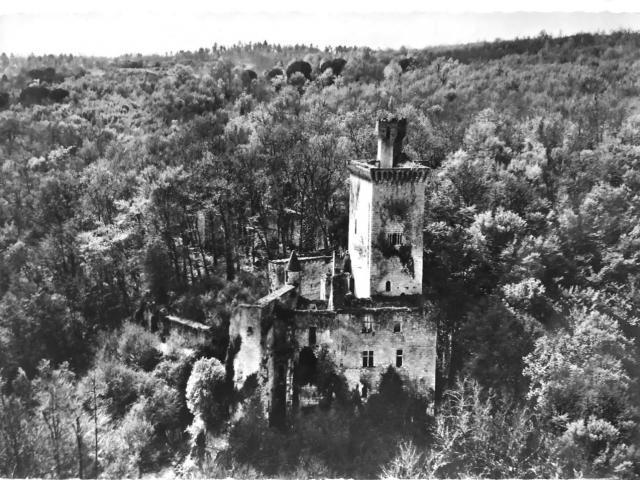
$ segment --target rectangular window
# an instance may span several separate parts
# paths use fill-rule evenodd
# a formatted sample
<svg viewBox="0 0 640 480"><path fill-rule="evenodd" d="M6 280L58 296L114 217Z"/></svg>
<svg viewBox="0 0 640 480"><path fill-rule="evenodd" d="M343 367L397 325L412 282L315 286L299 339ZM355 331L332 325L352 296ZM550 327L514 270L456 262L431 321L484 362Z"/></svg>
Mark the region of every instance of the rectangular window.
<svg viewBox="0 0 640 480"><path fill-rule="evenodd" d="M400 333L401 331L401 325L400 323L396 323L394 326L393 332L396 333Z"/></svg>
<svg viewBox="0 0 640 480"><path fill-rule="evenodd" d="M316 340L317 342L316 335L316 327L310 327L309 330L309 346L313 346L316 345Z"/></svg>
<svg viewBox="0 0 640 480"><path fill-rule="evenodd" d="M362 351L362 357L363 363L362 361L362 366L366 368L372 367L374 366L374 362L373 351Z"/></svg>
<svg viewBox="0 0 640 480"><path fill-rule="evenodd" d="M387 241L389 245L394 246L398 245L402 245L403 241L403 237L402 233L396 233L388 233L387 236Z"/></svg>
<svg viewBox="0 0 640 480"><path fill-rule="evenodd" d="M396 352L396 367L398 367L398 368L403 366L403 351L402 349L398 349Z"/></svg>
<svg viewBox="0 0 640 480"><path fill-rule="evenodd" d="M365 315L363 320L362 333L371 333L373 330L373 323L372 316L370 315Z"/></svg>

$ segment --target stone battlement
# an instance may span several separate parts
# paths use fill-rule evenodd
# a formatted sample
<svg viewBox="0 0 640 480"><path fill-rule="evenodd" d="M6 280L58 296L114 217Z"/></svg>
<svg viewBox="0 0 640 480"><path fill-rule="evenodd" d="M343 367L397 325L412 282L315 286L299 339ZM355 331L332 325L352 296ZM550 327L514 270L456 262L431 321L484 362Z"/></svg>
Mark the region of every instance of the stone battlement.
<svg viewBox="0 0 640 480"><path fill-rule="evenodd" d="M351 162L348 166L350 173L359 177L377 184L384 182L397 183L418 182L422 182L426 181L429 170L429 168L412 163L406 165L393 168L380 168L366 163L358 162Z"/></svg>

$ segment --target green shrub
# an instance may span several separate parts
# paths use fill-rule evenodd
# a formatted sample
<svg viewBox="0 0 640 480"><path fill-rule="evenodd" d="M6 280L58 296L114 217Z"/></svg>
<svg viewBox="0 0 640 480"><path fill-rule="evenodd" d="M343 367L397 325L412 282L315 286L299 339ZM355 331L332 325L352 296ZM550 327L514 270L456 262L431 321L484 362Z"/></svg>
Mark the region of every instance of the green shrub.
<svg viewBox="0 0 640 480"><path fill-rule="evenodd" d="M128 322L124 327L118 341L117 354L120 359L127 365L135 368L139 368L147 372L152 371L162 358L162 354L158 349L160 341L156 336L137 325Z"/></svg>

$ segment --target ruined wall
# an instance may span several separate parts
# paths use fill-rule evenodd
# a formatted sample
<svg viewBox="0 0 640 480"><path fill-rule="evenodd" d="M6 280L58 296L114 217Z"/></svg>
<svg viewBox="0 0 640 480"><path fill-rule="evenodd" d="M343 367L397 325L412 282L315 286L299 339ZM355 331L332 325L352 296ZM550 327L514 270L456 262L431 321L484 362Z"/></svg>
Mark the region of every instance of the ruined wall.
<svg viewBox="0 0 640 480"><path fill-rule="evenodd" d="M385 181L375 184L373 191L372 224L371 279L370 290L372 295L410 295L422 293L423 239L424 193L424 182L408 180L399 182L393 181ZM394 234L401 238L399 244L391 244L388 238Z"/></svg>
<svg viewBox="0 0 640 480"><path fill-rule="evenodd" d="M198 322L197 322L171 315L166 315L162 317L165 325L165 329L169 331L176 331L193 342L211 342L211 327Z"/></svg>
<svg viewBox="0 0 640 480"><path fill-rule="evenodd" d="M302 269L299 292L301 296L310 300L327 300L327 275L332 273L332 256L316 256L314 257L299 257L299 261ZM279 289L286 283L285 278L285 272L288 261L288 259L269 261L268 272L271 291Z"/></svg>
<svg viewBox="0 0 640 480"><path fill-rule="evenodd" d="M265 375L264 366L265 358L270 355L271 343L268 343L267 337L270 327L268 322L276 306L280 305L284 308L294 308L297 300L297 292L293 286L287 285L258 300L256 304L243 304L236 307L232 314L229 327L230 352L233 356L234 380L236 388L241 388L248 377L253 374ZM258 379L263 385L265 379Z"/></svg>
<svg viewBox="0 0 640 480"><path fill-rule="evenodd" d="M232 343L240 341L234 346L239 347L233 359L234 377L234 383L236 388L241 389L249 375L260 373L263 350L261 342L261 322L264 308L254 305L239 305L234 311L230 323L229 330L230 340Z"/></svg>
<svg viewBox="0 0 640 480"><path fill-rule="evenodd" d="M392 365L402 377L410 381L422 392L427 393L435 388L436 354L436 325L427 307L391 306L357 308L338 310L294 310L297 303L296 288L286 286L251 305L241 305L234 311L230 326L231 343L239 346L233 358L235 388L241 388L248 377L255 373L259 384L264 411L274 423L281 422L296 405L308 406L314 402L314 387L307 384L304 388L295 384L294 375L303 350L312 351L316 361L325 347L338 373L344 376L350 389L362 392L365 385L369 394L377 391L382 374ZM363 351L373 353L373 365L363 365ZM402 366L397 366L398 350L402 350Z"/></svg>
<svg viewBox="0 0 640 480"><path fill-rule="evenodd" d="M426 392L435 388L436 354L436 324L425 309L403 307L362 308L351 312L313 311L296 311L294 338L298 349L310 346L317 352L325 345L338 369L346 378L350 389L361 388L363 384L367 384L369 392L376 392L381 375L390 365L396 368L397 351L402 349L402 366L396 369L399 373L415 383L421 391ZM363 367L362 351L373 351L373 367ZM316 346L308 344L310 328L315 328Z"/></svg>
<svg viewBox="0 0 640 480"><path fill-rule="evenodd" d="M233 353L234 385L236 389L241 389L249 376L255 375L259 386L259 394L264 415L270 417L275 409L282 410L284 404L275 398L281 396L278 391L278 385L285 381L283 377L278 377L278 372L282 370L285 376L288 372L287 368L283 370L276 362L276 356L273 348L274 342L274 330L273 314L275 302L271 302L261 305L241 305L237 307L233 314L230 324L230 354L235 346L240 348Z"/></svg>
<svg viewBox="0 0 640 480"><path fill-rule="evenodd" d="M273 260L268 262L268 266L267 270L269 282L270 291L274 291L282 287L285 283L286 278L285 276L285 272L287 261L287 259L282 259L280 260Z"/></svg>
<svg viewBox="0 0 640 480"><path fill-rule="evenodd" d="M354 295L359 298L367 298L371 296L370 284L371 262L371 230L373 194L373 185L370 181L363 179L356 175L351 174L349 217L348 248L351 260L352 271L354 279Z"/></svg>
<svg viewBox="0 0 640 480"><path fill-rule="evenodd" d="M315 260L306 260L301 261L302 273L300 287L300 295L305 298L312 300L326 300L326 289L327 273L332 274L332 261L331 257L326 257ZM324 293L324 297L321 297L321 293ZM323 289L322 283L326 284Z"/></svg>

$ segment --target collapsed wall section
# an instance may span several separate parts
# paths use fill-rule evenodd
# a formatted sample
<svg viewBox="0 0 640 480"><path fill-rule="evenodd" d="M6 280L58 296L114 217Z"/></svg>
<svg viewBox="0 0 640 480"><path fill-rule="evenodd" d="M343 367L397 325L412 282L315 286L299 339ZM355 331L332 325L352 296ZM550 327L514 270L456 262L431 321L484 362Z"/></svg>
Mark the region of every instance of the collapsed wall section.
<svg viewBox="0 0 640 480"><path fill-rule="evenodd" d="M259 383L264 384L267 379L259 377L265 375L264 366L265 358L270 354L272 346L269 340L268 335L271 328L270 321L275 308L279 305L285 308L294 308L297 298L297 293L295 287L287 285L262 298L255 304L246 304L238 305L232 314L229 327L230 348L229 352L233 357L234 385L240 390L249 376L257 374Z"/></svg>

